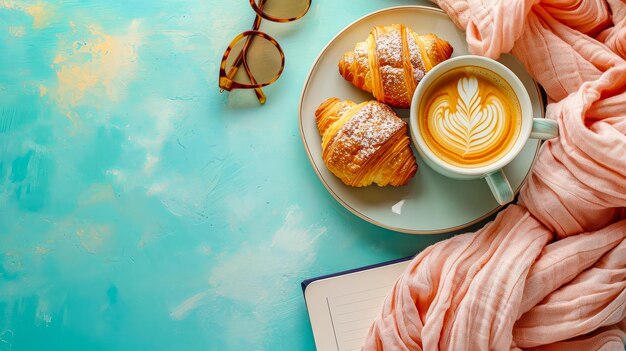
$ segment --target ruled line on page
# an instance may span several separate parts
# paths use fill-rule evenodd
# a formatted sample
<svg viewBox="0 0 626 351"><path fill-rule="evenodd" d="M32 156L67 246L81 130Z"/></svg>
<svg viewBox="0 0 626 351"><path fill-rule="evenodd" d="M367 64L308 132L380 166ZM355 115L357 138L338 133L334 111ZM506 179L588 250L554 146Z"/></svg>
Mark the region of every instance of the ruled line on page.
<svg viewBox="0 0 626 351"><path fill-rule="evenodd" d="M368 289L362 290L356 293L349 293L340 295L336 295L333 297L337 298L341 298L342 297L356 295L354 294L366 293L370 292L374 290L385 289L389 289L390 286L389 285L385 285L385 286L376 287Z"/></svg>
<svg viewBox="0 0 626 351"><path fill-rule="evenodd" d="M357 312L359 312L371 309L377 308L378 307L369 306L367 307L362 309L351 311L340 313L335 314L338 316L350 314Z"/></svg>
<svg viewBox="0 0 626 351"><path fill-rule="evenodd" d="M377 296L373 296L363 299L359 300L335 305L338 307L349 305L352 305L357 303L364 302L377 299L383 298L387 295L375 295Z"/></svg>
<svg viewBox="0 0 626 351"><path fill-rule="evenodd" d="M358 322L365 320L369 320L372 321L369 316L364 318L359 318L351 320L344 321L340 321L339 324L344 324Z"/></svg>
<svg viewBox="0 0 626 351"><path fill-rule="evenodd" d="M360 327L356 328L348 330L342 331L343 333L347 333L361 331L368 329L369 329L369 327L363 328L365 327Z"/></svg>

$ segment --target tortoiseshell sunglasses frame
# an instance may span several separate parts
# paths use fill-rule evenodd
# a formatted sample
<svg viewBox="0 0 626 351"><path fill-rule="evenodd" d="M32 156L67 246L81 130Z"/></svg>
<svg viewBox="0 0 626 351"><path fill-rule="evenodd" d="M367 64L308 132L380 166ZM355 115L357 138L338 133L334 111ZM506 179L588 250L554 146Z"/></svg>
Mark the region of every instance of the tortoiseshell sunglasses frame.
<svg viewBox="0 0 626 351"><path fill-rule="evenodd" d="M261 0L258 5L254 0L250 0L250 4L256 14L252 29L239 34L232 41L227 48L223 56L220 67L219 86L222 92L225 90L230 91L234 89L254 89L257 97L260 103L264 105L266 98L261 88L273 83L280 77L284 68L285 57L282 49L275 39L263 32L258 31L262 18L276 22L289 22L294 21L304 16L308 11L313 0L308 0L307 6L300 15L292 18L280 18L269 15L262 10L263 6L267 0ZM247 63L245 54L251 42L255 36L259 36L269 41L276 47L280 54L281 58L281 68L274 78L267 82L259 84L254 78ZM245 37L247 37L243 47L234 61L228 73L226 71L227 58L236 44ZM251 84L243 84L232 80L242 63Z"/></svg>

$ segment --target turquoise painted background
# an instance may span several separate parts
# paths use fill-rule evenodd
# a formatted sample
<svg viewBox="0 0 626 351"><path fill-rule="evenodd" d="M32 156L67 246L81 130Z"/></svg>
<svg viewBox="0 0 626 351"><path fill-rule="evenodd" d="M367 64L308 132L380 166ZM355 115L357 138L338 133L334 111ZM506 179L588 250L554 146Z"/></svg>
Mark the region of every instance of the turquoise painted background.
<svg viewBox="0 0 626 351"><path fill-rule="evenodd" d="M411 236L378 228L352 215L328 194L310 165L299 136L297 109L300 91L311 64L325 44L346 25L365 14L386 7L421 2L393 0L343 1L315 0L307 16L291 24L263 22L261 28L282 43L287 63L281 79L265 90L269 101L261 107L250 90L220 94L217 85L219 63L224 50L234 35L249 29L255 16L247 1L135 0L48 1L0 0L0 350L314 350L313 340L299 283L305 278L407 256L449 235Z"/></svg>

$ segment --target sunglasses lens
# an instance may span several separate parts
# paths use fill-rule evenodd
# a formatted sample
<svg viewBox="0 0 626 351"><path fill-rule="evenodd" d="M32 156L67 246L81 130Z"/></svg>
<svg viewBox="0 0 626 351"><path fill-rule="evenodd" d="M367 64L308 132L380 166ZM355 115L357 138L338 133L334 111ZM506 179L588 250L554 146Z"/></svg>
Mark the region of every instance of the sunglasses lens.
<svg viewBox="0 0 626 351"><path fill-rule="evenodd" d="M226 71L229 75L236 72L233 76L229 76L232 80L241 84L266 84L281 74L283 66L283 54L280 48L273 42L261 36L254 34L250 34L244 36L235 43L226 61Z"/></svg>
<svg viewBox="0 0 626 351"><path fill-rule="evenodd" d="M307 12L310 5L310 0L255 0L257 7L264 13L269 16L279 20L284 20L300 18Z"/></svg>

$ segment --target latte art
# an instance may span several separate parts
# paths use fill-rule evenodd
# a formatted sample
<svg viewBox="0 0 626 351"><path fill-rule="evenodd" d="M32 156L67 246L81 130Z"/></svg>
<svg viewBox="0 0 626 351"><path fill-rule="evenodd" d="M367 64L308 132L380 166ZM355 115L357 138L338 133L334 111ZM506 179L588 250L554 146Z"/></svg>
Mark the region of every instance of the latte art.
<svg viewBox="0 0 626 351"><path fill-rule="evenodd" d="M509 150L517 138L521 124L521 119L519 103L510 86L497 76L489 80L489 72L474 72L465 67L459 72L451 71L442 76L431 88L432 93L426 95L426 103L420 110L420 130L428 146L438 157L447 162L462 167L480 167L496 161Z"/></svg>
<svg viewBox="0 0 626 351"><path fill-rule="evenodd" d="M438 142L452 151L462 156L469 157L482 152L491 145L497 142L499 138L505 133L505 112L503 104L497 96L488 95L483 99L479 93L478 81L474 76L460 79L458 83L458 97L455 103L448 94L440 96L433 102L432 108L433 112L432 128L433 136Z"/></svg>

